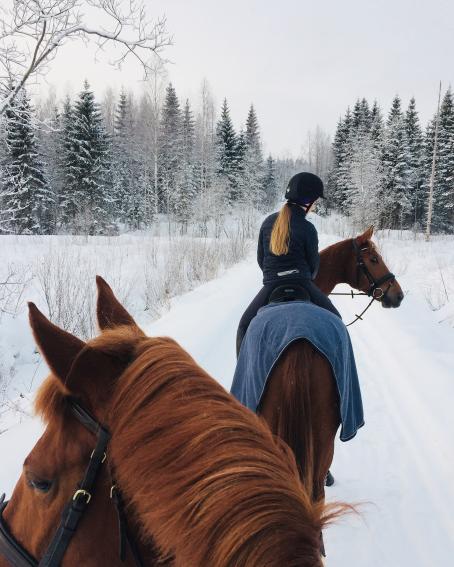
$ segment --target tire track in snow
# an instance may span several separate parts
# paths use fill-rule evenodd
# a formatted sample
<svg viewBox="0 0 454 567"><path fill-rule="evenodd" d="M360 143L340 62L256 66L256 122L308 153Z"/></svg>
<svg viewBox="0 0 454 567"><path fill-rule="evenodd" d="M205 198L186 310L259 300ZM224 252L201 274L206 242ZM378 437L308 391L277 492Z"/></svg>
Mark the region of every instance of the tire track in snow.
<svg viewBox="0 0 454 567"><path fill-rule="evenodd" d="M330 553L330 564L334 567L352 565L346 559L350 545L355 564L371 567L429 567L445 564L454 552L453 536L454 530L453 517L454 493L451 487L453 463L453 455L449 453L454 432L454 421L450 406L454 391L453 375L454 361L449 328L439 328L425 305L409 296L398 311L389 311L376 307L364 321L351 328L365 405L366 425L351 446L338 444L333 467L340 483L328 496L348 500L367 500L375 504L363 508L365 524L350 519L339 529L335 527L327 533L327 548Z"/></svg>

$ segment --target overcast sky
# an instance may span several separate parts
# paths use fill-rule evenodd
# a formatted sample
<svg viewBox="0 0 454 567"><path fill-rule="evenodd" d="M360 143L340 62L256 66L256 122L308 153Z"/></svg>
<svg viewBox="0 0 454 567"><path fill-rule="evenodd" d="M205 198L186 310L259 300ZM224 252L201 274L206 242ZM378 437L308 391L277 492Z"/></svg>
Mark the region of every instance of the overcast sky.
<svg viewBox="0 0 454 567"><path fill-rule="evenodd" d="M255 0L147 0L149 15L166 15L168 28L175 42L165 53L173 62L169 67L169 75L180 97L196 100L202 79L207 77L219 106L226 96L236 128L244 123L250 102L254 103L259 119L266 150L280 155L286 153L298 155L305 142L307 131L319 125L333 134L339 116L360 97L379 101L386 113L395 94L400 93L405 107L414 95L424 125L435 110L439 79L446 88L454 79L454 2L450 0ZM78 92L84 78L88 79L100 98L108 84L139 90L140 71L134 64L128 65L120 72L114 72L103 62L93 63L93 53L82 46L71 45L60 54L48 76L49 82L58 85L59 96L67 90Z"/></svg>

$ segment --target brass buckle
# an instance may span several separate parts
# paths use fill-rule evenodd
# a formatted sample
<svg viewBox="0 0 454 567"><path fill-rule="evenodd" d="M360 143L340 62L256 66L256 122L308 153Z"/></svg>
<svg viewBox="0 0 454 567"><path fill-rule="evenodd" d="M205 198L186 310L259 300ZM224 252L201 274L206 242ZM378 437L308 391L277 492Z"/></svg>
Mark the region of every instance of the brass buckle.
<svg viewBox="0 0 454 567"><path fill-rule="evenodd" d="M87 506L93 496L87 491L82 489L78 489L74 494L73 497L73 501L76 501L79 496L84 496L86 499L85 505L86 504Z"/></svg>

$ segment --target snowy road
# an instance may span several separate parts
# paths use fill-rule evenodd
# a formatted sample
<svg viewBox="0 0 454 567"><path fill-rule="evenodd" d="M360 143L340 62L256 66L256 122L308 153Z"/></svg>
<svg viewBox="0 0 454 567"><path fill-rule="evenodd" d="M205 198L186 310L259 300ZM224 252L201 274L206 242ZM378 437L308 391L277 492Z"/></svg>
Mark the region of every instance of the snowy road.
<svg viewBox="0 0 454 567"><path fill-rule="evenodd" d="M451 564L454 553L454 461L453 448L454 426L454 330L445 325L441 326L419 296L410 293L399 310L385 310L376 305L369 310L364 321L350 328L356 355L365 409L366 425L351 442L338 443L333 470L338 483L328 491L328 498L363 504L360 518L349 517L328 530L325 535L329 567L433 567ZM146 327L148 334L166 334L175 338L214 376L228 389L235 365L234 340L237 322L244 308L260 284L260 274L252 259L231 269L221 278L206 284L173 302L172 309L158 321ZM0 487L10 490L23 458L39 434L40 425L35 421L15 427L0 437L2 464L0 471ZM349 298L335 301L347 321L361 308ZM401 279L403 289L409 288L412 282Z"/></svg>

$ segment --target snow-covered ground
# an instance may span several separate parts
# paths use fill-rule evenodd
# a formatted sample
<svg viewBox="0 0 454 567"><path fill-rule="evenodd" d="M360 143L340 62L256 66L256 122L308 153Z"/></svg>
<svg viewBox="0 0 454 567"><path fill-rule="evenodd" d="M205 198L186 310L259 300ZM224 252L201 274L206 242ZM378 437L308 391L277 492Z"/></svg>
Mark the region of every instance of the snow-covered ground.
<svg viewBox="0 0 454 567"><path fill-rule="evenodd" d="M362 504L360 517L349 516L328 530L325 535L329 567L432 567L451 564L454 553L454 455L453 451L454 415L452 408L454 397L454 238L434 238L429 244L409 234L379 234L376 239L383 252L389 267L397 276L407 296L398 310L386 310L375 304L366 314L365 320L350 327L362 387L365 409L366 425L351 442L337 444L333 469L337 482L328 492L328 498ZM171 308L158 321L140 321L149 334L170 335L180 342L194 358L228 389L235 365L234 342L236 326L242 312L260 284L260 274L252 254L248 259L232 267L221 276L171 301ZM19 474L23 459L40 434L41 426L36 419L26 418L18 425L18 413L0 437L0 487L10 492ZM17 337L17 356L23 357L21 385L26 375L35 388L44 372L33 349L25 319L19 318L11 335ZM365 299L334 298L346 321L361 309ZM339 239L327 234L321 236L321 247ZM319 229L327 228L321 221Z"/></svg>
<svg viewBox="0 0 454 567"><path fill-rule="evenodd" d="M180 295L217 276L227 268L245 257L251 243L245 236L240 222L233 218L225 224L221 237L181 236L175 229L169 238L166 226L158 226L157 233L138 232L117 237L49 236L2 236L0 240L0 432L22 417L21 411L27 412L28 402L46 373L29 332L23 332L28 328L26 301L34 301L53 322L83 338L89 338L97 332L94 319L96 291L94 274L101 274L112 285L123 304L136 316L139 323L145 326L169 308L171 298Z"/></svg>

